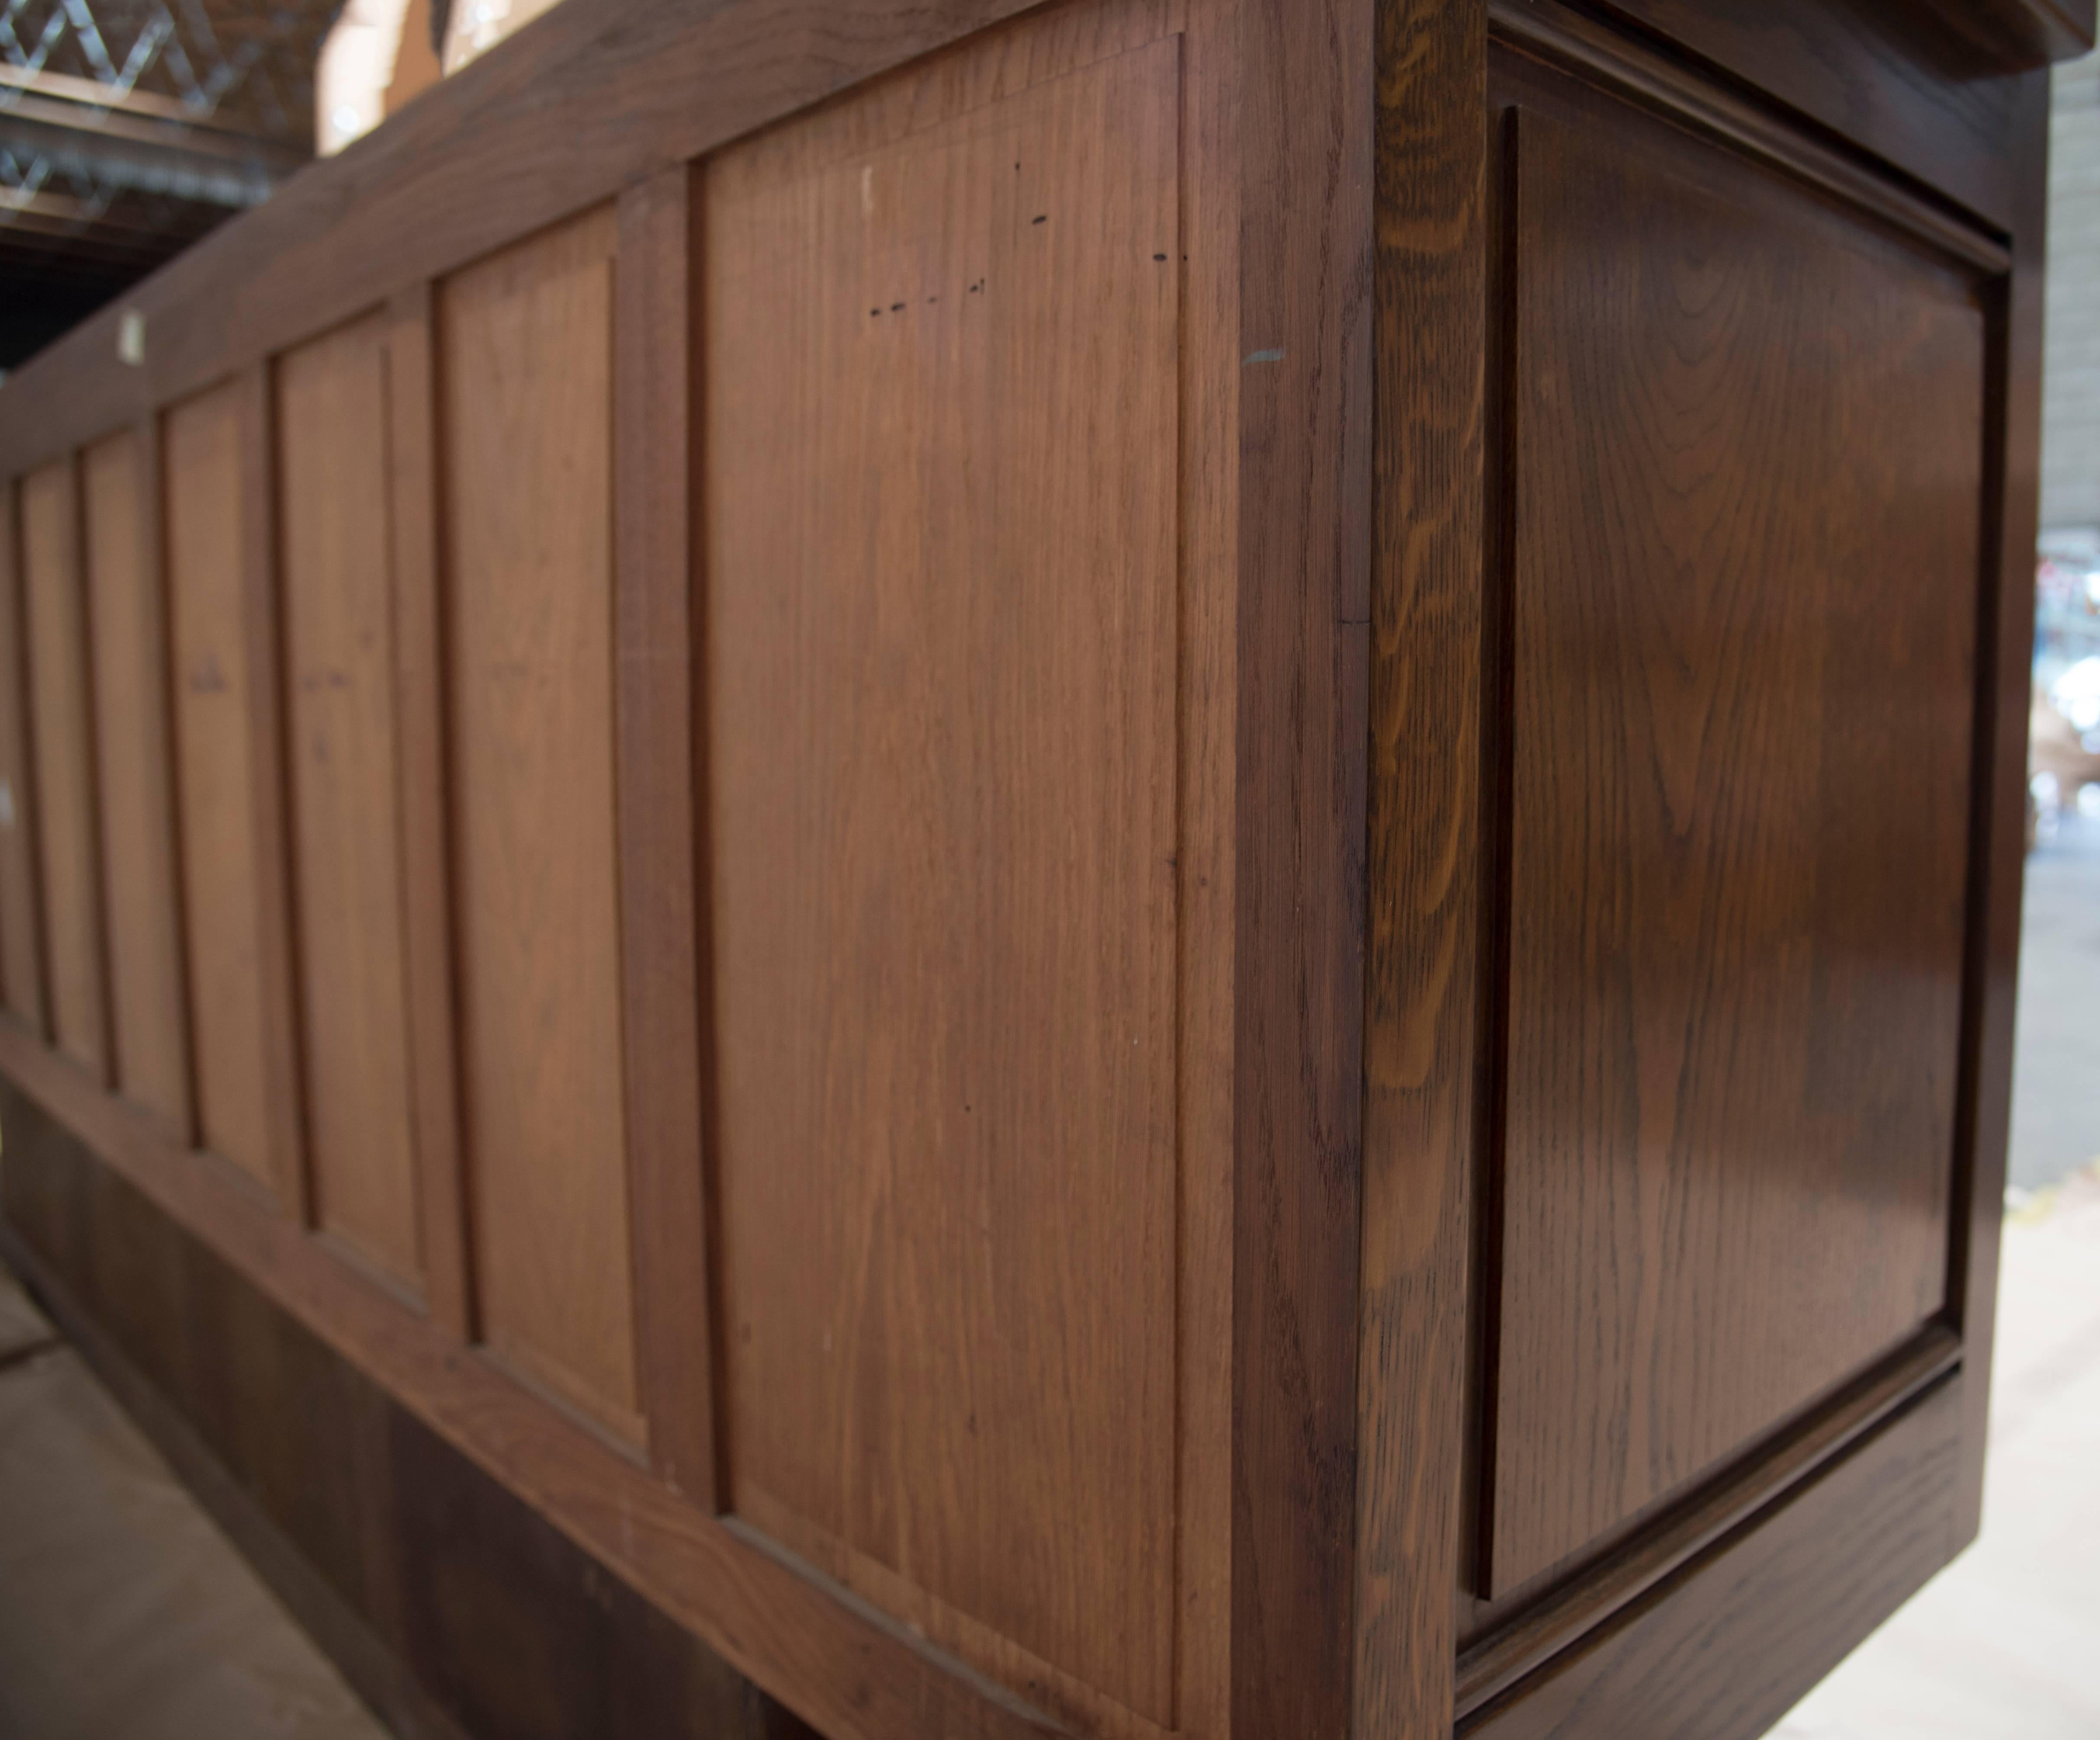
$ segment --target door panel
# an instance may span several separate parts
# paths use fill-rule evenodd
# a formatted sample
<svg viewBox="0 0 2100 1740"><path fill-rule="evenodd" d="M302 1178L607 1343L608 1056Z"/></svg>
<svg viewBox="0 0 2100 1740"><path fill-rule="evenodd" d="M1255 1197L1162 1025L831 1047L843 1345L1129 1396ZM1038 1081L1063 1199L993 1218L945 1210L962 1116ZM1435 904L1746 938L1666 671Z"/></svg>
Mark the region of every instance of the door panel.
<svg viewBox="0 0 2100 1740"><path fill-rule="evenodd" d="M1503 138L1503 550L1510 603L1506 1067L1489 1285L1498 1327L1486 1387L1484 1595L1502 1596L1622 1530L1902 1344L1946 1299L1984 458L1985 308L1973 277L1762 164L1536 71L1519 79Z"/></svg>
<svg viewBox="0 0 2100 1740"><path fill-rule="evenodd" d="M459 944L477 1305L483 1335L512 1367L633 1442L642 1436L629 1234L615 846L611 506L613 210L604 206L464 270L441 286L439 320L453 770L456 777Z"/></svg>
<svg viewBox="0 0 2100 1740"><path fill-rule="evenodd" d="M237 387L227 385L196 397L167 414L164 444L168 573L174 663L180 827L201 1142L271 1186L283 1177L283 1157L273 1137L270 1105L270 1015L261 885L264 836L258 802L253 664L269 653L257 643L243 567L240 407Z"/></svg>
<svg viewBox="0 0 2100 1740"><path fill-rule="evenodd" d="M842 151L814 123L723 155L707 181L708 629L721 1182L735 1502L739 1513L891 1609L972 1650L1012 1647L1153 1722L1168 1716L1174 1611L1176 727L1178 43L1169 38L1026 88L875 151Z"/></svg>
<svg viewBox="0 0 2100 1740"><path fill-rule="evenodd" d="M387 320L373 316L285 354L276 369L287 714L311 1157L316 1222L399 1280L419 1283L422 1261L417 1221L399 787L390 555L392 505L387 485Z"/></svg>
<svg viewBox="0 0 2100 1740"><path fill-rule="evenodd" d="M106 884L112 1024L120 1088L128 1097L159 1114L171 1129L188 1133L191 1115L179 911L175 889L165 608L161 585L154 458L139 432L126 431L86 451L81 465L86 507L86 559L94 633L94 684Z"/></svg>
<svg viewBox="0 0 2100 1740"><path fill-rule="evenodd" d="M93 731L90 699L86 592L81 561L77 470L70 461L49 466L24 479L21 492L31 721L42 851L42 874L53 1031L60 1049L99 1077L107 1076L109 1062L101 934L99 840L96 824Z"/></svg>

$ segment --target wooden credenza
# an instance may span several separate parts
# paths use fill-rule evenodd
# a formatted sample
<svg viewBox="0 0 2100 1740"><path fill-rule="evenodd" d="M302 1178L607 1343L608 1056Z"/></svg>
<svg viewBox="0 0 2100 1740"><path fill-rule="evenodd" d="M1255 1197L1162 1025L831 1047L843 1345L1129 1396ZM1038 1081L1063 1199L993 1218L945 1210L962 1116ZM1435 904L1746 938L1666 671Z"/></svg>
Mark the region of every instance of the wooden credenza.
<svg viewBox="0 0 2100 1740"><path fill-rule="evenodd" d="M0 388L0 938L7 1246L109 1358L188 1408L236 1476L270 1420L337 1404L232 1321L273 1312L488 1490L620 1592L589 1628L545 1627L545 1663L663 1624L833 1740L1015 1736L1735 1740L1758 1733L1977 1531L2023 855L2048 60L2090 43L2090 0L576 0L188 254ZM394 1575L317 1574L384 1644L439 1521L408 1503L399 1429L387 1507L300 1482L333 1451L278 1433L259 1501L290 1539L383 1537ZM598 1737L646 1731L612 1690L470 1719L470 1641L420 1672L465 1729ZM531 1629L535 1586L485 1575L451 1610L470 1641L485 1607ZM484 1519L446 1546L470 1561L511 1525Z"/></svg>

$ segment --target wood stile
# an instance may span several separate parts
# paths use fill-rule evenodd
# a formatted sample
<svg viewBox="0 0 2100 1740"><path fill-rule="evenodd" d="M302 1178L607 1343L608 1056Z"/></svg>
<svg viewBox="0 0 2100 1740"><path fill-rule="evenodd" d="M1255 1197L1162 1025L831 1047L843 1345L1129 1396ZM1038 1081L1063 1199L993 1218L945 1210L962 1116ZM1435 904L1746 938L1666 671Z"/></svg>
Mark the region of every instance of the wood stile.
<svg viewBox="0 0 2100 1740"><path fill-rule="evenodd" d="M42 934L40 923L34 789L27 697L28 657L23 628L19 487L11 481L0 484L0 783L4 783L4 798L0 798L0 988L8 1014L39 1035L46 1031Z"/></svg>

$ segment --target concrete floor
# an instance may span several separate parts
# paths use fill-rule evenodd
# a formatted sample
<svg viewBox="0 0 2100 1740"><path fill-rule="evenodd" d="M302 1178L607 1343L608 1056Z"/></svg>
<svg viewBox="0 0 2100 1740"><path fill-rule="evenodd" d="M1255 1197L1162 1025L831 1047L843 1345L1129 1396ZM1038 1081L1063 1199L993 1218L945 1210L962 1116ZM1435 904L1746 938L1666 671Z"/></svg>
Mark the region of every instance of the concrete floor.
<svg viewBox="0 0 2100 1740"><path fill-rule="evenodd" d="M2031 1191L2053 1184L2100 1155L2100 821L2067 815L2053 838L2038 846L2028 861L2023 919L2009 1177L2014 1186Z"/></svg>
<svg viewBox="0 0 2100 1740"><path fill-rule="evenodd" d="M76 1354L60 1340L6 1272L0 1270L0 1740L386 1740L384 1731L201 1511Z"/></svg>
<svg viewBox="0 0 2100 1740"><path fill-rule="evenodd" d="M2100 1734L2100 1168L2089 1168L2034 1203L2005 1228L1983 1537L1873 1636L1774 1731L1778 1740L2093 1740Z"/></svg>

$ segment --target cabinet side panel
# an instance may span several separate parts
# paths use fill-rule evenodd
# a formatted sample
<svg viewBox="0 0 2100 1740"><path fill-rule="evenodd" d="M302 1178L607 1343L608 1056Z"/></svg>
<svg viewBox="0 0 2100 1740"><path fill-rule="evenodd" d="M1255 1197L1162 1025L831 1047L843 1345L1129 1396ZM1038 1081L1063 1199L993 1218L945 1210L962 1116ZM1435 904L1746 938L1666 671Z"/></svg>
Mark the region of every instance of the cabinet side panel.
<svg viewBox="0 0 2100 1740"><path fill-rule="evenodd" d="M289 726L309 1133L317 1223L404 1280L421 1274L412 1143L395 718L387 432L386 322L376 317L285 354L277 368L282 568Z"/></svg>
<svg viewBox="0 0 2100 1740"><path fill-rule="evenodd" d="M611 400L613 218L602 208L448 279L440 289L441 413L464 1077L479 1326L489 1345L516 1369L630 1439L640 1435L622 1080L612 690Z"/></svg>
<svg viewBox="0 0 2100 1740"><path fill-rule="evenodd" d="M720 1177L734 1507L914 1623L956 1613L1149 1721L1171 1720L1175 1513L1176 853L1180 42L1169 37L1005 95L878 148L838 150L828 122L787 130L715 161L704 187L705 637Z"/></svg>
<svg viewBox="0 0 2100 1740"><path fill-rule="evenodd" d="M24 639L16 486L0 482L0 993L9 1012L41 1033L45 1017L37 885L33 780L29 762L27 711L27 651Z"/></svg>
<svg viewBox="0 0 2100 1740"><path fill-rule="evenodd" d="M268 1097L258 831L255 807L251 661L267 651L250 647L243 572L242 506L238 389L228 385L195 399L167 413L164 443L168 570L174 644L179 823L188 937L199 1124L202 1144L274 1186Z"/></svg>
<svg viewBox="0 0 2100 1740"><path fill-rule="evenodd" d="M151 520L159 510L141 436L129 431L90 448L83 458L87 571L94 625L95 686L105 859L112 1016L119 1085L126 1096L163 1116L174 1129L188 1130L190 1106L171 802L165 620Z"/></svg>
<svg viewBox="0 0 2100 1740"><path fill-rule="evenodd" d="M1543 1572L1717 1467L1899 1345L1946 1301L1983 468L1986 316L1977 283L1758 167L1603 99L1571 95L1517 108L1507 387L1513 646L1507 1074L1489 1581L1495 1595Z"/></svg>
<svg viewBox="0 0 2100 1740"><path fill-rule="evenodd" d="M101 940L92 723L90 714L86 614L75 466L67 460L32 474L22 486L23 543L33 749L35 755L53 1036L60 1049L99 1075L107 1075L108 1056Z"/></svg>

